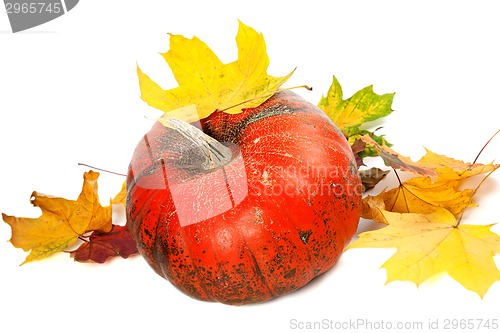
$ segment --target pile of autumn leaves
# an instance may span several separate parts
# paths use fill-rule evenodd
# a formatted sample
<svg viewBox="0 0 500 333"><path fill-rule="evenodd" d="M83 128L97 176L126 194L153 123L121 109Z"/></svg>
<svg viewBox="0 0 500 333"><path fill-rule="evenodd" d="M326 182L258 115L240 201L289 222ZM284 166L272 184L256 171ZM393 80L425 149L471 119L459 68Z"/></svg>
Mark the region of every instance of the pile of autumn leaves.
<svg viewBox="0 0 500 333"><path fill-rule="evenodd" d="M433 276L445 272L465 287L483 297L494 281L500 281L500 273L493 259L494 255L500 253L500 237L489 229L493 226L462 224L461 219L464 210L474 205L473 197L477 189L463 188L464 180L482 175L484 181L499 165L490 164L466 163L429 151L417 163L393 151L383 137L366 128L366 123L391 114L394 94L376 95L370 85L344 101L340 83L334 78L331 88L318 105L346 135L355 153L365 189L373 188L389 171L414 173L414 177L399 183L398 187L384 190L376 196L364 196L361 217L385 224L383 228L363 233L348 248L397 248L396 253L381 266L387 270L388 281L405 280L419 284ZM164 90L138 68L141 98L150 105L163 111L169 116L191 121L218 112L239 113L246 108L258 106L277 91L293 72L283 77L272 77L267 74L268 60L263 36L240 22L237 36L238 60L225 65L199 38L188 39L177 35L170 35L170 50L163 55L179 84L177 88ZM125 206L125 187L105 208L100 205L97 190L98 172L85 172L82 192L76 201L45 196L33 191L31 203L43 211L39 218L19 218L2 214L3 220L13 228L11 241L14 246L30 252L25 262L42 259L80 243L79 247L71 252L77 261L92 261L101 263L114 256L126 257L138 252L126 227L112 224L112 205ZM385 170L365 167L363 157L380 156L389 168Z"/></svg>
<svg viewBox="0 0 500 333"><path fill-rule="evenodd" d="M110 258L117 256L125 258L137 253L137 249L126 226L112 224L113 204L124 209L126 196L125 187L111 200L109 205L103 207L99 201L97 180L99 176L98 172L90 171L84 173L84 180L81 192L77 200L70 200L63 198L48 196L34 191L31 195L31 203L42 210L42 215L37 218L14 217L2 214L3 220L12 227L11 243L16 247L30 252L22 264L46 258L56 253L68 251L77 261L103 263ZM79 246L73 250L67 250L79 242Z"/></svg>
<svg viewBox="0 0 500 333"><path fill-rule="evenodd" d="M400 280L413 282L418 285L434 276L445 272L467 289L472 291L483 297L495 281L500 281L500 273L493 258L495 254L500 253L500 236L490 230L493 225L473 225L461 223L464 210L474 206L473 196L486 178L500 166L493 164L467 163L428 151L417 163L393 150L386 143L384 138L361 128L364 123L375 120L390 114L393 94L380 95L374 94L371 86L363 89L344 101L340 85L334 77L334 81L326 97L321 98L319 106L339 127L348 138L357 157L358 165L363 166L363 158L367 156L379 156L395 172L400 185L390 190L385 189L376 196L366 195L362 201L362 218L385 224L384 228L359 234L359 238L350 244L348 249L359 248L396 248L397 252L382 265L387 270L387 282ZM387 171L371 168L360 171L365 188L372 187L386 175ZM463 188L466 180L481 175L486 175L475 189ZM398 172L409 172L415 175L408 180L401 182Z"/></svg>

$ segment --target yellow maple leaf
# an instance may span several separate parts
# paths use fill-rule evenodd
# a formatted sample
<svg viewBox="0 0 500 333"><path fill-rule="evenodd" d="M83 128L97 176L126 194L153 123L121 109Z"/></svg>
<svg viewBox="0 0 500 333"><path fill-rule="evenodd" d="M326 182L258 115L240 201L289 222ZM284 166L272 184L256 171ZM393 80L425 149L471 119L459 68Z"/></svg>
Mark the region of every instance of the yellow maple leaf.
<svg viewBox="0 0 500 333"><path fill-rule="evenodd" d="M431 214L397 213L379 210L389 225L378 230L361 233L358 240L354 241L348 248L397 248L396 253L381 266L387 270L387 283L399 280L411 281L418 285L436 275L445 272L467 289L474 292L483 297L494 282L500 280L500 272L494 261L493 256L500 253L500 236L489 230L493 225L474 225L458 224L454 215L444 208L437 208Z"/></svg>
<svg viewBox="0 0 500 333"><path fill-rule="evenodd" d="M458 180L460 181L480 174L484 174L495 170L496 165L492 163L487 164L473 163L465 162L448 157L444 155L437 154L427 149L426 148L426 153L417 163L423 167L435 169L438 175L439 181L451 181Z"/></svg>
<svg viewBox="0 0 500 333"><path fill-rule="evenodd" d="M112 227L112 211L110 206L102 207L99 201L97 180L100 174L96 172L90 171L84 174L84 181L81 192L76 201L62 198L50 197L36 192L32 192L31 203L42 210L42 215L37 218L27 218L11 216L2 213L3 220L12 227L12 235L10 242L16 247L30 252L23 264L29 262L45 258L55 253L62 251L76 242L79 237L90 231L96 231L109 232Z"/></svg>
<svg viewBox="0 0 500 333"><path fill-rule="evenodd" d="M111 201L112 204L120 204L124 206L126 205L126 185L127 187L126 181L122 183L122 186L120 191Z"/></svg>
<svg viewBox="0 0 500 333"><path fill-rule="evenodd" d="M162 54L172 71L180 87L167 90L163 89L138 68L137 69L141 94L141 98L150 105L165 112L169 112L169 117L178 118L190 122L204 118L216 111L223 111L229 113L240 113L243 108L257 107L274 94L283 83L292 75L293 71L284 77L272 77L267 74L269 61L263 36L239 21L239 28L236 38L238 50L238 60L224 65L215 54L206 44L196 37L189 39L179 35L170 35L170 50Z"/></svg>
<svg viewBox="0 0 500 333"><path fill-rule="evenodd" d="M432 187L427 184L429 178L417 177L404 182L399 186L388 191L383 191L375 196L368 196L363 199L364 205L363 213L362 217L372 219L378 222L386 222L380 219L380 215L369 211L382 209L392 212L405 213L417 213L426 214L431 213L438 208L444 208L448 210L457 217L465 208L472 206L470 202L473 194L473 190L467 189L462 191L455 188L453 183L446 183L444 182L434 183ZM426 186L418 186L423 183Z"/></svg>

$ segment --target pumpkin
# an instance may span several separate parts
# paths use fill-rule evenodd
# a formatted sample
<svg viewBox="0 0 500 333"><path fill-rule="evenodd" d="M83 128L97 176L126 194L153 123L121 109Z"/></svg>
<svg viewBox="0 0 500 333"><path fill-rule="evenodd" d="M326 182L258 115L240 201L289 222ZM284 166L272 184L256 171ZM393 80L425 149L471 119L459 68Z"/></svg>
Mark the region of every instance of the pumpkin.
<svg viewBox="0 0 500 333"><path fill-rule="evenodd" d="M238 114L215 112L195 125L191 130L182 131L157 122L138 144L130 164L127 179L127 223L140 252L155 271L187 295L197 299L236 305L263 302L299 289L318 276L332 268L357 229L361 206L361 185L354 157L350 147L343 134L323 112L294 93L287 91L277 93L261 105Z"/></svg>

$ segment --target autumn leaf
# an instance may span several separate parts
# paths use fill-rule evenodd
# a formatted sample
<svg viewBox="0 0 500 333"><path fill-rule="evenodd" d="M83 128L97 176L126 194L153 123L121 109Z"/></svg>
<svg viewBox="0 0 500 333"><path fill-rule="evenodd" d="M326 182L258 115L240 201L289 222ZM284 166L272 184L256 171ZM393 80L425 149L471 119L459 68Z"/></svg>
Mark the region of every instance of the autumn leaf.
<svg viewBox="0 0 500 333"><path fill-rule="evenodd" d="M360 133L360 126L366 122L373 121L386 116L392 112L391 106L394 98L394 93L381 95L375 94L371 85L357 92L350 98L343 100L343 94L341 86L336 77L333 77L333 82L326 96L322 97L318 105L341 130L349 136Z"/></svg>
<svg viewBox="0 0 500 333"><path fill-rule="evenodd" d="M362 218L372 219L377 222L388 223L384 220L379 218L382 216L376 212L380 210L402 213L415 213L426 214L434 212L438 208L444 208L448 210L457 217L464 209L471 206L471 200L473 193L472 189L457 190L449 184L445 183L437 183L432 187L421 187L412 184L417 184L417 180L423 181L427 180L421 176L402 183L397 187L387 191L385 190L375 196L366 196L363 200Z"/></svg>
<svg viewBox="0 0 500 333"><path fill-rule="evenodd" d="M398 153L386 145L380 144L368 135L364 135L359 138L367 144L372 146L378 151L380 156L388 166L405 171L409 171L430 177L429 181L434 184L437 180L446 182L453 181L461 181L474 176L491 172L495 169L496 165L492 163L487 164L473 163L468 163L448 157L444 155L437 154L426 148L426 154L419 160L415 162L408 157Z"/></svg>
<svg viewBox="0 0 500 333"><path fill-rule="evenodd" d="M388 115L393 111L391 107L394 97L394 93L379 95L373 92L373 86L368 86L362 89L349 98L344 100L341 86L336 77L333 77L333 82L326 96L322 96L318 105L339 128L344 133L353 149L358 166L363 165L363 157L376 156L379 154L372 146L364 144L363 149L359 149L362 142L359 138L363 135L370 135L374 140L380 144L385 141L387 145L391 145L380 136L376 135L371 131L361 127L366 127L366 123L379 119Z"/></svg>
<svg viewBox="0 0 500 333"><path fill-rule="evenodd" d="M111 200L112 205L113 204L120 204L124 206L126 205L126 182L123 182L122 185L120 192Z"/></svg>
<svg viewBox="0 0 500 333"><path fill-rule="evenodd" d="M364 135L359 138L367 144L373 147L378 151L379 155L384 161L387 165L392 167L395 169L400 169L404 171L409 171L417 173L424 175L433 176L437 175L435 168L424 165L418 163L413 161L408 157L401 155L386 145L381 145L374 140L370 135Z"/></svg>
<svg viewBox="0 0 500 333"><path fill-rule="evenodd" d="M452 181L456 180L461 181L474 176L494 171L496 167L496 165L492 163L487 164L473 163L465 162L448 157L444 155L437 154L427 149L426 148L426 153L417 163L423 167L435 169L440 181Z"/></svg>
<svg viewBox="0 0 500 333"><path fill-rule="evenodd" d="M363 158L364 156L363 157L364 152L367 147L366 143L359 139L355 139L353 143L350 143L352 152L355 157L356 163L358 168L365 165Z"/></svg>
<svg viewBox="0 0 500 333"><path fill-rule="evenodd" d="M91 233L88 237L82 238L83 243L75 250L70 252L71 256L78 262L87 262L104 263L109 259L118 256L120 256L125 259L132 255L137 254L138 252L135 241L133 239L128 229L127 225L123 226L113 225L111 230L109 232L95 231ZM111 200L111 203L115 205L119 205L124 209L126 205L126 182L123 182L120 192Z"/></svg>
<svg viewBox="0 0 500 333"><path fill-rule="evenodd" d="M474 191L470 189L461 189L464 180L482 174L493 172L499 166L492 164L468 163L435 153L429 150L419 161L415 162L405 156L399 154L387 146L380 146L373 142L369 136L363 136L362 140L374 145L384 160L394 168L410 171L421 175L402 182L396 188L383 191L376 196L382 200L376 200L369 196L365 197L362 213L363 218L373 219L377 222L385 223L377 211L381 209L393 212L406 213L417 213L426 214L431 213L437 208L445 208L457 217L466 208L472 206L471 201Z"/></svg>
<svg viewBox="0 0 500 333"><path fill-rule="evenodd" d="M409 280L418 285L434 275L446 272L465 287L483 297L493 283L500 280L500 273L493 259L494 255L500 253L500 236L490 231L491 225L468 225L460 223L463 211L470 206L474 194L487 177L500 166L492 164L466 163L427 150L426 155L416 162L395 152L390 147L374 145L388 165L420 175L403 182L396 189L384 190L376 196L366 196L362 201L362 217L387 224L385 228L360 234L358 239L351 244L348 248L397 248L396 252L382 267L387 270L387 282L398 280ZM461 187L465 179L487 173L475 190ZM369 137L362 137L363 141L372 144Z"/></svg>
<svg viewBox="0 0 500 333"><path fill-rule="evenodd" d="M86 241L76 250L70 252L72 257L77 261L82 262L92 261L98 263L104 263L109 259L116 256L120 256L125 259L134 254L138 253L136 245L126 225L124 226L113 225L112 229L108 232L94 231Z"/></svg>
<svg viewBox="0 0 500 333"><path fill-rule="evenodd" d="M455 180L451 181L445 181L439 180L433 181L428 177L421 176L412 178L402 183L397 187L389 190L385 190L374 196L369 195L363 198L363 206L361 217L383 223L387 223L379 212L381 210L385 210L390 212L407 213L415 213L426 214L434 212L438 208L444 208L448 210L457 217L467 208L476 206L471 202L474 190L466 188L462 190L459 189L460 182Z"/></svg>
<svg viewBox="0 0 500 333"><path fill-rule="evenodd" d="M196 37L189 39L179 35L170 35L170 48L168 52L162 54L172 71L180 87L167 90L163 89L138 68L137 70L141 94L141 98L151 106L169 113L169 117L179 118L189 122L204 118L216 111L222 111L233 114L241 112L243 108L255 107L261 104L275 93L282 84L292 75L293 71L286 76L278 77L268 76L267 71L269 61L263 36L239 21L239 28L236 38L238 50L238 60L224 65L208 46Z"/></svg>
<svg viewBox="0 0 500 333"><path fill-rule="evenodd" d="M112 225L112 212L110 206L102 207L99 201L97 180L100 174L96 172L90 171L84 174L84 181L81 193L76 201L46 196L33 191L31 198L31 203L42 210L42 215L37 218L27 218L10 216L2 214L3 220L12 227L12 235L10 242L16 247L30 252L23 264L29 262L42 259L61 251L75 243L79 237L90 231L110 232Z"/></svg>
<svg viewBox="0 0 500 333"><path fill-rule="evenodd" d="M385 211L385 205L384 196L385 190L378 195L374 196L368 195L362 199L361 218L372 220L379 223L383 223L387 224L387 222L383 214L381 214Z"/></svg>
<svg viewBox="0 0 500 333"><path fill-rule="evenodd" d="M387 283L399 280L411 281L418 285L437 274L446 272L454 279L468 289L483 297L494 282L500 280L500 273L492 256L500 253L500 236L490 230L493 225L474 225L458 224L454 215L444 208L440 208L429 214L399 213L384 211L380 212L389 225L378 230L361 233L358 240L352 242L348 249L359 248L397 248L396 253L381 266L387 270Z"/></svg>
<svg viewBox="0 0 500 333"><path fill-rule="evenodd" d="M371 168L363 170L359 170L359 174L362 182L363 190L364 191L370 190L378 184L389 172L388 170L382 170L378 168L374 167Z"/></svg>

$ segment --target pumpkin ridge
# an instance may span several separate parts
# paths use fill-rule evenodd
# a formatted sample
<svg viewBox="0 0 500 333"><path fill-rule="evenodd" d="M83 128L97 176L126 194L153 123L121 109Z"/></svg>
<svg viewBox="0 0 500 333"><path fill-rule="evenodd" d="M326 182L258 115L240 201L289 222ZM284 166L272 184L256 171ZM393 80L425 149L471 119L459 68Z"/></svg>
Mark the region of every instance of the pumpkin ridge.
<svg viewBox="0 0 500 333"><path fill-rule="evenodd" d="M249 247L247 247L249 251L255 270L255 272L259 277L259 278L266 287L269 292L271 296L271 298L274 298L278 296L270 286L268 282L264 276L261 270L254 253L253 250ZM246 246L247 244L246 239L242 238L245 244Z"/></svg>
<svg viewBox="0 0 500 333"><path fill-rule="evenodd" d="M191 248L190 246L185 246L183 250L188 253L183 258L189 258L192 264L193 270L198 282L198 286L202 289L206 296L206 301L216 302L220 301L210 290L207 286L202 275L200 273L200 269L193 259ZM183 239L187 240L191 239L190 235L186 233L186 227L179 226L179 231ZM213 250L214 258L217 258ZM165 259L169 260L168 258Z"/></svg>

